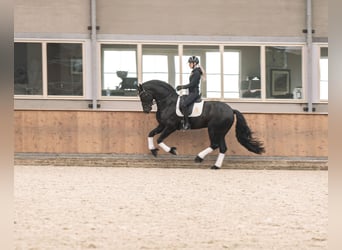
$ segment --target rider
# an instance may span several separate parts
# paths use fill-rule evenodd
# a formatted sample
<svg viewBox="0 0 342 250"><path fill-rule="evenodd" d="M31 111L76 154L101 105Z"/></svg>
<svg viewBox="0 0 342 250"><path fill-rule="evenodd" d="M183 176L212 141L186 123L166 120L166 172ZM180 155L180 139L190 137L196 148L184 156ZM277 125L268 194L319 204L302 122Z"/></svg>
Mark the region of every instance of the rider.
<svg viewBox="0 0 342 250"><path fill-rule="evenodd" d="M200 95L199 85L200 83L201 78L204 73L204 72L203 68L199 65L199 59L195 56L191 56L188 60L189 66L192 70L192 71L189 78L189 84L176 86L177 91L178 91L182 89L188 89L190 93L186 96L185 96L180 108L184 116L184 120L183 127L184 130L190 129L189 118L188 119L189 112L188 108Z"/></svg>

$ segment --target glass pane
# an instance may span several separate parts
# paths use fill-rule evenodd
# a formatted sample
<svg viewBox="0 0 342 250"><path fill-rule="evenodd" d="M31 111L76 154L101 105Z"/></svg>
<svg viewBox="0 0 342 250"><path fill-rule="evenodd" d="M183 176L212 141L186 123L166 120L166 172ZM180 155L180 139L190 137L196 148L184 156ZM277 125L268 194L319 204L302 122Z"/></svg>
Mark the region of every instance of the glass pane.
<svg viewBox="0 0 342 250"><path fill-rule="evenodd" d="M83 96L83 69L82 48L82 44L64 43L47 43L47 66L48 88L48 95L60 95Z"/></svg>
<svg viewBox="0 0 342 250"><path fill-rule="evenodd" d="M320 99L323 100L328 100L328 48L321 48L320 67Z"/></svg>
<svg viewBox="0 0 342 250"><path fill-rule="evenodd" d="M260 59L260 46L226 46L225 49L224 55L225 93L225 98L261 98ZM227 77L225 76L235 76L234 81L232 81L233 78ZM234 91L230 90L234 88ZM228 86L233 85L235 86Z"/></svg>
<svg viewBox="0 0 342 250"><path fill-rule="evenodd" d="M291 46L279 46L275 47L266 47L266 97L269 98L294 99L303 99L302 78L302 47L296 46L291 47Z"/></svg>
<svg viewBox="0 0 342 250"><path fill-rule="evenodd" d="M220 71L221 67L220 52L206 52L206 80L207 84L206 87L207 93L206 97L211 98L221 98L221 76Z"/></svg>
<svg viewBox="0 0 342 250"><path fill-rule="evenodd" d="M225 73L224 78L224 98L239 98L239 74L235 74L227 75Z"/></svg>
<svg viewBox="0 0 342 250"><path fill-rule="evenodd" d="M207 81L210 82L211 82L211 84L207 86L207 97L210 98L221 98L221 80L220 82L221 76L219 75L207 75L206 78Z"/></svg>
<svg viewBox="0 0 342 250"><path fill-rule="evenodd" d="M39 43L15 43L14 46L14 95L42 95L42 45Z"/></svg>
<svg viewBox="0 0 342 250"><path fill-rule="evenodd" d="M181 58L182 62L182 67L181 72L182 76L183 84L184 85L189 83L190 72L191 74L192 69L189 68L188 60L191 55L186 55L188 56L184 56ZM200 56L197 56L199 60L199 64L202 65L201 61L202 61Z"/></svg>
<svg viewBox="0 0 342 250"><path fill-rule="evenodd" d="M142 81L144 82L149 80L156 79L164 81L174 86L176 81L175 63L176 57L178 54L178 46L169 45L143 45L142 48Z"/></svg>
<svg viewBox="0 0 342 250"><path fill-rule="evenodd" d="M225 49L224 56L223 54L224 66L224 97L227 98L239 98L239 89L240 67L240 51L230 51L232 50L230 47L229 49Z"/></svg>
<svg viewBox="0 0 342 250"><path fill-rule="evenodd" d="M168 82L168 60L167 56L159 55L143 55L143 62L142 66L143 76L143 82L150 80L156 79Z"/></svg>
<svg viewBox="0 0 342 250"><path fill-rule="evenodd" d="M182 65L182 74L183 84L188 84L191 71L189 67L188 60L190 56L197 56L199 59L199 63L203 68L205 72L205 77L201 78L200 89L203 98L204 97L221 98L221 85L220 64L221 64L219 48L218 46L184 46L183 50Z"/></svg>
<svg viewBox="0 0 342 250"><path fill-rule="evenodd" d="M102 96L137 96L137 50L136 45L101 45L102 55Z"/></svg>

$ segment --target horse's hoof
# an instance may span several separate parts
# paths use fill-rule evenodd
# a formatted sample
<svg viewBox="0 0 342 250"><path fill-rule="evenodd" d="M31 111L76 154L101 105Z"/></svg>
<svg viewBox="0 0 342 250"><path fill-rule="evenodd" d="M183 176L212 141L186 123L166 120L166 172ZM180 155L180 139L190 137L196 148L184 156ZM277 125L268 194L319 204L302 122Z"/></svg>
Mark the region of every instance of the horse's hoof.
<svg viewBox="0 0 342 250"><path fill-rule="evenodd" d="M214 166L211 167L211 169L216 170L220 169L220 168L214 165Z"/></svg>
<svg viewBox="0 0 342 250"><path fill-rule="evenodd" d="M204 159L198 156L196 156L195 161L197 163L201 163L203 160Z"/></svg>
<svg viewBox="0 0 342 250"><path fill-rule="evenodd" d="M160 149L157 148L155 149L151 149L151 152L154 157L157 157L158 151Z"/></svg>
<svg viewBox="0 0 342 250"><path fill-rule="evenodd" d="M171 147L170 151L168 152L174 155L177 155L177 152L176 147Z"/></svg>

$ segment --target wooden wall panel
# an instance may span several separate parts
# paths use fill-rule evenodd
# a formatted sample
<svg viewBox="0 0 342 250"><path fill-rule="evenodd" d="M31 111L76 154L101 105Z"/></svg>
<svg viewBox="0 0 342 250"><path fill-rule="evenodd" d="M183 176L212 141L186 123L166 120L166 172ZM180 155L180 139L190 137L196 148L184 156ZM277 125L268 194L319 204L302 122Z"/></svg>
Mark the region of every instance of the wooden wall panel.
<svg viewBox="0 0 342 250"><path fill-rule="evenodd" d="M147 115L141 112L80 111L19 111L15 112L15 152L66 153L107 153L130 154L148 154L147 143L147 136L150 130L157 126L154 113ZM257 137L264 141L267 156L308 156L319 157L328 155L328 116L323 114L244 114L250 127ZM206 129L188 131L178 131L168 137L164 142L170 146L176 146L180 155L195 155L200 151L209 146L208 134ZM241 146L235 137L235 124L226 137L228 149L227 155L254 155ZM158 151L163 154L162 150Z"/></svg>

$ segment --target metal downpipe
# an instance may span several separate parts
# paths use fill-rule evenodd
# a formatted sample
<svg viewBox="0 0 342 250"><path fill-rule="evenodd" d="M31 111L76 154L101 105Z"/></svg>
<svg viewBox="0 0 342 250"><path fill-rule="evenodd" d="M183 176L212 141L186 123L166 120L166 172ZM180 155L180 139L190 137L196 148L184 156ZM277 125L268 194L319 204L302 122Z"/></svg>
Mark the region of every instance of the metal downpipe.
<svg viewBox="0 0 342 250"><path fill-rule="evenodd" d="M93 109L97 109L97 102L98 96L97 98L98 92L97 94L98 86L97 81L98 77L97 76L98 72L97 69L97 43L96 22L96 0L91 0L91 53L92 51L91 56L92 84L92 107Z"/></svg>
<svg viewBox="0 0 342 250"><path fill-rule="evenodd" d="M306 37L307 49L307 53L306 60L307 58L306 68L307 76L306 74L307 84L307 94L308 108L308 112L313 112L312 91L312 87L313 83L312 78L312 30L312 0L307 0L306 13L306 26L307 33Z"/></svg>

